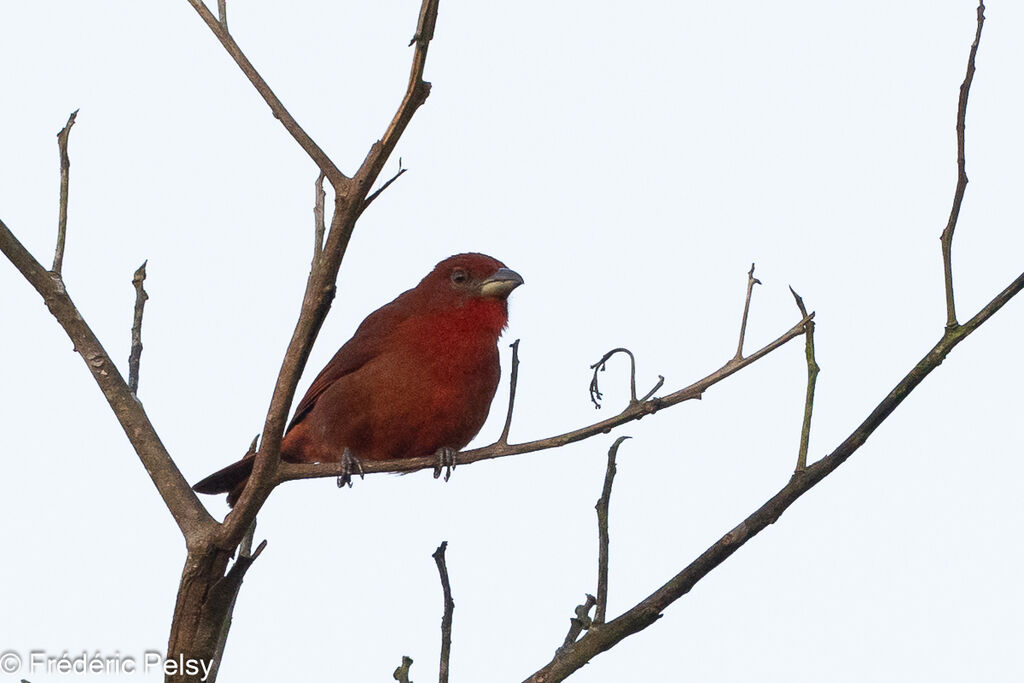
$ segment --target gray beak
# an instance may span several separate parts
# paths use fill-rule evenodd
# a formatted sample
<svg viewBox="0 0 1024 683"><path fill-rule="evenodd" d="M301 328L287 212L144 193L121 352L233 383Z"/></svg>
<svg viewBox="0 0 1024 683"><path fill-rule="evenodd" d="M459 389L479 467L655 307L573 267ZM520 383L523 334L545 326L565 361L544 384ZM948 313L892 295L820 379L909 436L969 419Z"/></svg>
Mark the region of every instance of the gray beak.
<svg viewBox="0 0 1024 683"><path fill-rule="evenodd" d="M512 270L507 268L500 268L491 276L480 284L480 292L481 296L506 299L510 293L517 287L523 284L524 280L519 274Z"/></svg>

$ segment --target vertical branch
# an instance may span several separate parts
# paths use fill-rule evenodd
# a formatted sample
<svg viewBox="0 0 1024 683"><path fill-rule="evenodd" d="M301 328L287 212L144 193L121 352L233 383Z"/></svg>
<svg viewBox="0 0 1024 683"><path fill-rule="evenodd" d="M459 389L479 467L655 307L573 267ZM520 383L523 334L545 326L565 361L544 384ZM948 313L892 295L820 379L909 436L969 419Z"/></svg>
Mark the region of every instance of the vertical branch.
<svg viewBox="0 0 1024 683"><path fill-rule="evenodd" d="M946 327L952 329L958 326L955 309L951 260L952 241L968 181L966 173L965 142L965 129L966 113L970 88L974 77L976 56L980 41L984 20L984 1L979 0L977 11L977 23L975 37L970 49L966 74L960 88L956 122L957 146L957 182L952 206L947 224L940 237L943 263L947 318Z"/></svg>
<svg viewBox="0 0 1024 683"><path fill-rule="evenodd" d="M447 546L447 541L443 541L431 556L435 559L439 573L444 597L444 609L441 626L441 647L439 671L439 683L448 683L449 673L449 662L451 646L451 639L452 619L454 606L445 558L445 553Z"/></svg>
<svg viewBox="0 0 1024 683"><path fill-rule="evenodd" d="M132 280L136 293L133 322L131 336L131 346L129 360L129 377L128 386L131 393L136 396L138 392L141 355L143 348L141 330L145 303L148 299L148 295L144 289L144 281L146 277L146 270L147 260L136 270Z"/></svg>
<svg viewBox="0 0 1024 683"><path fill-rule="evenodd" d="M322 169L315 184L315 195L314 212L315 234L313 265L314 270L316 268L322 253L326 230L325 215L325 193L323 185L326 176Z"/></svg>
<svg viewBox="0 0 1024 683"><path fill-rule="evenodd" d="M68 142L71 129L75 122L78 111L77 109L70 115L65 127L57 134L60 158L60 178L58 229L57 240L53 265L51 271L57 275L61 275L62 265L65 247L67 219L67 212L69 185L70 159L68 152Z"/></svg>
<svg viewBox="0 0 1024 683"><path fill-rule="evenodd" d="M805 350L808 372L808 377L805 401L805 406L802 425L796 472L801 472L806 468L810 429L816 380L820 368L816 363L813 338L814 326L813 320L808 320L805 335L806 339ZM807 314L802 298L790 287L791 292L802 315L806 318Z"/></svg>
<svg viewBox="0 0 1024 683"><path fill-rule="evenodd" d="M761 284L761 282L753 276L755 267L753 262L748 273L748 279L746 295L737 350L733 360L738 361L743 359L742 354L750 304L753 288L755 284Z"/></svg>
<svg viewBox="0 0 1024 683"><path fill-rule="evenodd" d="M218 0L218 18L219 22L227 32L228 29L227 20L227 5L226 0Z"/></svg>
<svg viewBox="0 0 1024 683"><path fill-rule="evenodd" d="M616 471L616 459L618 448L630 436L619 436L608 451L607 466L602 493L595 507L597 512L599 537L598 578L597 585L596 608L593 623L598 624L604 623L606 613L608 593L608 574L609 542L608 519L610 498L613 481Z"/></svg>
<svg viewBox="0 0 1024 683"><path fill-rule="evenodd" d="M520 340L518 339L510 345L512 352L510 383L510 392L509 403L505 423L501 435L498 440L499 444L508 445L508 439L513 413L517 387L517 379L519 362L518 355L518 347Z"/></svg>

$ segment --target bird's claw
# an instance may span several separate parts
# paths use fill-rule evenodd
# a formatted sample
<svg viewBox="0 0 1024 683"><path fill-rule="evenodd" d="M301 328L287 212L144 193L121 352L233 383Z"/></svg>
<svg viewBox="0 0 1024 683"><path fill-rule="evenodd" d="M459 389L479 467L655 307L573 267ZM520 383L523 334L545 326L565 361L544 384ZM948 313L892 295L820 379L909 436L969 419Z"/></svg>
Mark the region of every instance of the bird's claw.
<svg viewBox="0 0 1024 683"><path fill-rule="evenodd" d="M352 488L352 474L357 473L361 479L364 478L364 473L359 459L355 457L350 448L346 447L343 451L341 459L342 473L337 479L337 486L340 488L347 486Z"/></svg>
<svg viewBox="0 0 1024 683"><path fill-rule="evenodd" d="M440 478L440 476L443 469L445 473L443 480L447 482L456 466L455 458L457 451L450 447L441 447L435 453L438 460L433 472L434 479Z"/></svg>

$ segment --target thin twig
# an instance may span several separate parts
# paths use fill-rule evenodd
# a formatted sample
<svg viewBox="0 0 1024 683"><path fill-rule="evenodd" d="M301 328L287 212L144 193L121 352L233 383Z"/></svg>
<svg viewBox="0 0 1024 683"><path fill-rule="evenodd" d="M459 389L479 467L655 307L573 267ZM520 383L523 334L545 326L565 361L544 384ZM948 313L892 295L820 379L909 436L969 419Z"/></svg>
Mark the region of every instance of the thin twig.
<svg viewBox="0 0 1024 683"><path fill-rule="evenodd" d="M807 365L808 375L805 403L796 471L800 472L806 468L808 448L816 380L820 368L816 362L813 336L815 323L811 320L807 326L805 336L805 353ZM791 292L802 315L806 316L807 312L801 297L790 287Z"/></svg>
<svg viewBox="0 0 1024 683"><path fill-rule="evenodd" d="M218 0L218 18L219 22L226 32L228 31L227 16L227 4L226 0Z"/></svg>
<svg viewBox="0 0 1024 683"><path fill-rule="evenodd" d="M604 433L608 433L614 428L686 401L700 399L706 390L779 348L804 333L806 323L815 316L811 313L775 340L738 362L731 359L719 369L688 386L667 395L648 399L630 405L619 414L584 427L558 435L518 444L502 444L497 442L481 448L461 452L456 455L457 465L549 449L580 441ZM341 465L336 463L300 464L296 463L281 463L275 474L274 485L291 480L341 476ZM437 457L425 456L400 460L363 462L364 473L405 473L435 468Z"/></svg>
<svg viewBox="0 0 1024 683"><path fill-rule="evenodd" d="M410 42L410 46L415 44L415 52L405 95L399 107L380 140L372 145L370 152L353 179L366 195L375 181L415 112L426 100L429 95L431 87L423 78L429 44L433 38L437 17L439 0L422 0L415 34Z"/></svg>
<svg viewBox="0 0 1024 683"><path fill-rule="evenodd" d="M520 340L518 339L510 345L512 352L510 379L510 388L509 401L506 418L503 429L497 443L505 445L508 445L508 437L512 420L517 388L518 370L519 365L518 348Z"/></svg>
<svg viewBox="0 0 1024 683"><path fill-rule="evenodd" d="M596 603L596 598L592 595L588 593L585 597L585 602L577 606L574 611L575 616L570 619L570 627L564 640L561 650L569 647L576 642L582 632L591 627L593 621L589 616L589 611Z"/></svg>
<svg viewBox="0 0 1024 683"><path fill-rule="evenodd" d="M619 436L609 450L606 471L602 493L595 506L598 518L599 546L597 593L595 615L593 620L596 625L605 622L608 594L609 533L609 509L611 490L616 471L616 458L619 447L630 436Z"/></svg>
<svg viewBox="0 0 1024 683"><path fill-rule="evenodd" d="M76 109L69 117L64 127L58 134L58 141L60 161L60 179L59 202L58 231L54 259L51 271L60 277L65 248L68 203L70 160L68 150L69 137L71 129L75 122L79 110Z"/></svg>
<svg viewBox="0 0 1024 683"><path fill-rule="evenodd" d="M323 183L326 177L321 169L315 184L314 220L315 232L313 267L315 268L319 262L323 250L324 238L326 233L325 212L325 200L326 194L324 190Z"/></svg>
<svg viewBox="0 0 1024 683"><path fill-rule="evenodd" d="M412 683L409 678L410 674L410 669L413 662L412 658L403 655L401 665L393 673L393 678L400 683Z"/></svg>
<svg viewBox="0 0 1024 683"><path fill-rule="evenodd" d="M213 33L269 106L275 118L281 121L285 128L322 171L326 174L327 178L337 190L347 178L335 165L324 152L301 127L244 54L227 29L226 22L222 24L220 20L212 14L203 0L188 0L189 4L194 8Z"/></svg>
<svg viewBox="0 0 1024 683"><path fill-rule="evenodd" d="M947 318L946 327L952 328L958 325L955 308L951 259L952 241L968 181L966 170L965 143L965 127L968 98L975 71L975 61L984 22L984 12L985 8L983 0L979 0L976 14L977 20L975 37L970 49L966 74L960 88L956 122L957 146L957 182L952 206L947 224L941 235L941 240Z"/></svg>
<svg viewBox="0 0 1024 683"><path fill-rule="evenodd" d="M389 179L379 188L367 197L362 206L362 212L364 212L374 200L402 175L409 169L407 169L402 167L402 161L400 156L399 161L399 169L396 174Z"/></svg>
<svg viewBox="0 0 1024 683"><path fill-rule="evenodd" d="M444 608L441 625L441 646L439 672L439 683L448 683L449 673L449 664L451 645L452 620L454 607L445 557L445 553L447 546L447 541L443 541L432 555L437 566L442 586L444 604Z"/></svg>
<svg viewBox="0 0 1024 683"><path fill-rule="evenodd" d="M598 629L591 629L570 648L560 648L550 662L527 679L527 683L555 683L563 680L601 653L613 647L619 642L653 624L667 607L690 591L694 585L765 528L777 521L789 506L842 464L865 443L870 436L903 401L947 356L954 348L1024 288L1024 272L968 322L955 328L947 328L942 337L911 371L888 393L865 420L831 453L803 470L795 473L786 486L685 568L639 603Z"/></svg>
<svg viewBox="0 0 1024 683"><path fill-rule="evenodd" d="M129 389L134 396L138 394L141 355L143 350L142 337L142 323L145 304L149 297L144 288L147 260L135 271L132 282L136 292L131 338L131 346L129 360Z"/></svg>
<svg viewBox="0 0 1024 683"><path fill-rule="evenodd" d="M742 318L738 345L734 360L738 361L743 358L742 354L750 304L753 288L755 284L761 284L760 280L753 277L755 266L753 262L748 273L748 280L744 308Z"/></svg>
<svg viewBox="0 0 1024 683"><path fill-rule="evenodd" d="M134 397L119 371L70 298L61 279L43 268L22 245L4 223L0 220L0 250L42 297L49 310L73 342L75 351L80 354L111 408L187 541L191 542L212 532L217 525L184 478L159 438L140 402Z"/></svg>

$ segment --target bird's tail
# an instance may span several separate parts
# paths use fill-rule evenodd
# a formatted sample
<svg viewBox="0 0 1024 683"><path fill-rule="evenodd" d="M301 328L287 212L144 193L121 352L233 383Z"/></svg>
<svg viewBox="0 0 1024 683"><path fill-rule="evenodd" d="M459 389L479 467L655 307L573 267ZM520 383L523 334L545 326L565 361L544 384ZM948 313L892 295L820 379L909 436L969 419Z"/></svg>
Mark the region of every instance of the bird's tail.
<svg viewBox="0 0 1024 683"><path fill-rule="evenodd" d="M210 475L198 482L192 487L195 492L206 494L213 494L228 493L227 501L230 506L234 506L241 494L254 465L254 453L247 453L242 459Z"/></svg>

